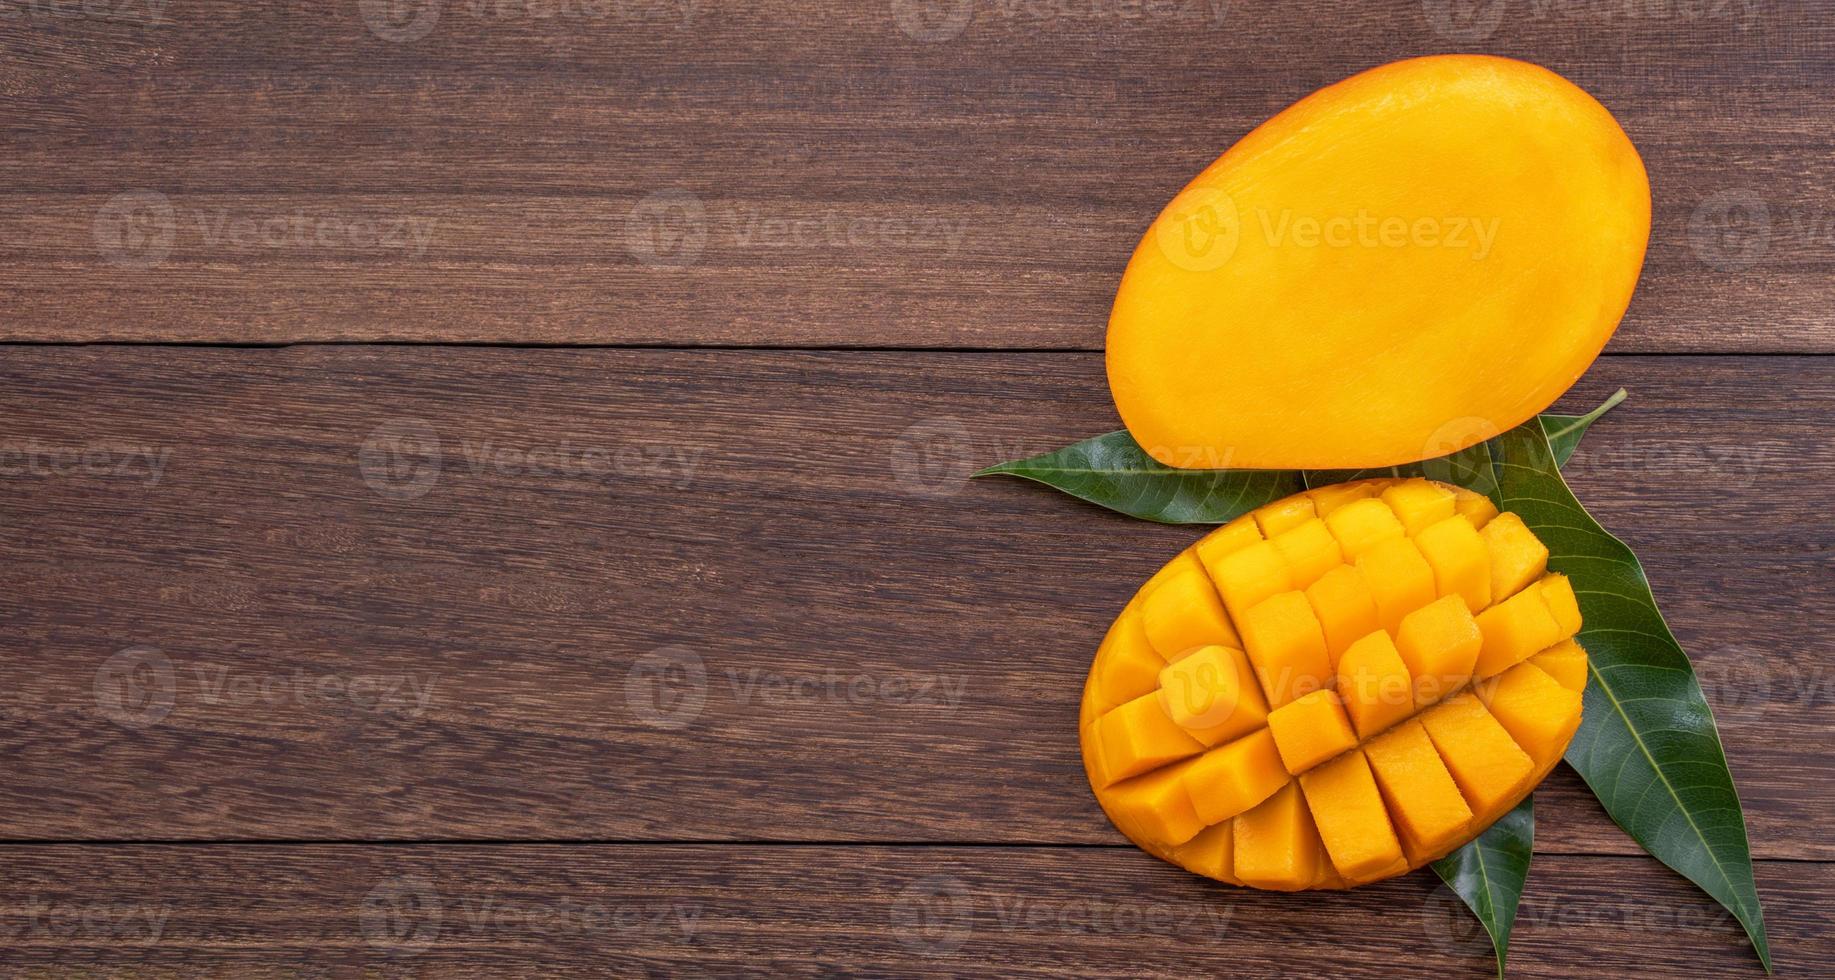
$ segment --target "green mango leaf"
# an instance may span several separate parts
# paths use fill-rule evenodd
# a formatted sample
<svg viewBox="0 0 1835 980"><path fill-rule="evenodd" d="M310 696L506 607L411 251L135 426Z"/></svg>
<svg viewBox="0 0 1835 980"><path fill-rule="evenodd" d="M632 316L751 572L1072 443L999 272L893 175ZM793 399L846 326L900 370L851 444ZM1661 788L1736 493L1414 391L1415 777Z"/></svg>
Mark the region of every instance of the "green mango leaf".
<svg viewBox="0 0 1835 980"><path fill-rule="evenodd" d="M1306 471L1304 477L1308 487L1320 487L1353 480L1383 477L1423 477L1468 488L1496 499L1496 485L1488 443L1480 443L1449 455L1415 463L1375 469L1318 471Z"/></svg>
<svg viewBox="0 0 1835 980"><path fill-rule="evenodd" d="M1039 456L989 467L974 476L1008 475L1033 480L1120 513L1163 523L1219 524L1301 490L1359 478L1387 476L1425 476L1485 493L1508 510L1499 480L1493 440L1438 459L1383 469L1323 471L1201 470L1169 468L1152 459L1126 431L1117 431ZM1501 977L1509 938L1532 853L1534 820L1532 800L1527 799L1474 840L1434 865L1436 871L1473 911L1492 938ZM1538 416L1537 425L1555 465L1565 465L1592 424L1628 397L1622 387L1594 410L1579 416L1548 414Z"/></svg>
<svg viewBox="0 0 1835 980"><path fill-rule="evenodd" d="M1010 475L1041 482L1079 498L1134 517L1165 523L1220 523L1305 489L1300 473L1294 471L1172 468L1153 460L1125 430L1091 438L1052 453L989 467L973 476Z"/></svg>
<svg viewBox="0 0 1835 980"><path fill-rule="evenodd" d="M1533 796L1526 798L1468 844L1432 864L1433 870L1473 912L1490 936L1494 948L1499 978L1504 976L1508 943L1533 853L1534 821Z"/></svg>
<svg viewBox="0 0 1835 980"><path fill-rule="evenodd" d="M1226 469L1177 469L1154 461L1124 429L1092 438L1050 453L992 466L973 474L977 477L1004 475L1037 481L1092 503L1133 517L1164 523L1218 524L1307 488L1369 476L1426 475L1495 496L1488 450L1482 444L1437 460L1377 470L1312 472ZM1622 388L1598 408L1584 416L1542 415L1541 421L1564 464L1590 425L1626 397Z"/></svg>
<svg viewBox="0 0 1835 980"><path fill-rule="evenodd" d="M1126 431L1117 431L1039 456L989 467L974 476L1009 475L1044 483L1079 498L1131 516L1166 523L1219 524L1301 490L1361 478L1391 476L1425 476L1487 494L1507 510L1499 482L1492 440L1435 460L1381 469L1323 471L1207 470L1177 469L1155 462ZM1509 938L1532 853L1534 820L1532 800L1527 799L1474 840L1434 865L1436 871L1473 911L1492 938L1501 977ZM1628 397L1622 387L1595 409L1581 416L1543 414L1536 421L1556 466L1565 465L1592 424Z"/></svg>
<svg viewBox="0 0 1835 980"><path fill-rule="evenodd" d="M1355 470L1308 471L1306 478L1309 487L1324 486L1356 479L1383 477L1415 477L1419 476L1466 487L1496 498L1496 485L1488 442L1436 459L1390 467ZM1558 466L1565 466L1592 424L1627 398L1627 390L1620 388L1598 407L1581 416L1542 414L1538 419L1553 448Z"/></svg>
<svg viewBox="0 0 1835 980"><path fill-rule="evenodd" d="M1579 503L1561 477L1550 440L1541 426L1523 425L1495 439L1493 446L1502 507L1518 514L1550 549L1549 568L1571 577L1585 623L1578 640L1589 653L1590 673L1585 695L1584 721L1564 757L1587 783L1611 817L1647 851L1700 887L1739 919L1767 972L1772 966L1740 802L1710 710L1690 662L1658 610L1644 571L1631 550L1599 525Z"/></svg>
<svg viewBox="0 0 1835 980"><path fill-rule="evenodd" d="M1619 388L1599 406L1582 416L1567 416L1547 414L1540 416L1542 427L1553 451L1558 466L1565 466L1575 451L1588 428L1601 417L1626 399L1629 393L1623 388Z"/></svg>

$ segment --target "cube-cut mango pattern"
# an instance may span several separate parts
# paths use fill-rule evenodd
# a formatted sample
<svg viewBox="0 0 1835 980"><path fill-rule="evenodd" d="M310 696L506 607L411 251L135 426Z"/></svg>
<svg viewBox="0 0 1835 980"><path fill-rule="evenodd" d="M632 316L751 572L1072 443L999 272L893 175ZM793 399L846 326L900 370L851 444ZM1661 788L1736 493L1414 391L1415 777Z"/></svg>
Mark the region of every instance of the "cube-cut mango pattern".
<svg viewBox="0 0 1835 980"><path fill-rule="evenodd" d="M1201 565L1195 561L1187 561L1177 574L1162 582L1143 600L1142 613L1147 636L1154 649L1167 659L1173 659L1191 649L1212 644L1240 646L1236 632L1226 616L1222 604Z"/></svg>
<svg viewBox="0 0 1835 980"><path fill-rule="evenodd" d="M1289 591L1272 596L1251 608L1241 622L1244 645L1272 709L1277 708L1323 686L1332 673L1322 628L1303 592Z"/></svg>
<svg viewBox="0 0 1835 980"><path fill-rule="evenodd" d="M1275 740L1268 729L1261 729L1229 745L1209 751L1189 765L1181 777L1195 812L1209 823L1219 822L1256 806L1288 782L1288 772L1283 768Z"/></svg>
<svg viewBox="0 0 1835 980"><path fill-rule="evenodd" d="M1533 663L1568 689L1577 693L1583 693L1587 683L1589 673L1587 655L1576 641L1567 640L1530 658L1528 662Z"/></svg>
<svg viewBox="0 0 1835 980"><path fill-rule="evenodd" d="M1251 516L1265 538L1273 539L1283 532L1315 518L1316 512L1314 500L1304 494L1297 494L1253 511Z"/></svg>
<svg viewBox="0 0 1835 980"><path fill-rule="evenodd" d="M1465 836L1474 816L1420 722L1408 721L1367 742L1364 751L1411 864L1418 866L1430 858L1426 856L1448 852Z"/></svg>
<svg viewBox="0 0 1835 980"><path fill-rule="evenodd" d="M1540 579L1546 571L1548 550L1515 514L1502 514L1483 526L1479 533L1485 545L1490 565L1490 575L1493 601L1500 601L1515 595L1532 582Z"/></svg>
<svg viewBox="0 0 1835 980"><path fill-rule="evenodd" d="M1358 640L1379 629L1377 609L1370 589L1357 569L1353 566L1341 565L1326 573L1304 591L1318 619L1327 642L1328 652L1335 670L1345 651Z"/></svg>
<svg viewBox="0 0 1835 980"><path fill-rule="evenodd" d="M1482 495L1421 479L1375 479L1312 489L1253 511L1211 533L1150 578L1109 629L1089 674L1081 716L1082 755L1096 796L1118 828L1150 853L1222 882L1276 890L1353 887L1420 867L1468 842L1524 797L1559 760L1580 722L1589 664L1575 638L1582 624L1578 600L1567 577L1547 572L1548 551L1523 522Z"/></svg>
<svg viewBox="0 0 1835 980"><path fill-rule="evenodd" d="M1388 633L1376 629L1352 645L1340 660L1336 688L1360 737L1369 738L1413 714L1417 704L1414 677Z"/></svg>
<svg viewBox="0 0 1835 980"><path fill-rule="evenodd" d="M1266 722L1288 773L1301 774L1355 746L1358 738L1336 692L1328 690L1318 690L1295 700L1271 712Z"/></svg>
<svg viewBox="0 0 1835 980"><path fill-rule="evenodd" d="M1348 881L1363 881L1399 873L1408 866L1366 758L1361 752L1348 752L1308 771L1299 780L1326 851L1337 871Z"/></svg>
<svg viewBox="0 0 1835 980"><path fill-rule="evenodd" d="M1314 518L1278 533L1269 540L1289 570L1292 588L1301 589L1314 584L1321 576L1343 564L1341 548L1322 520Z"/></svg>
<svg viewBox="0 0 1835 980"><path fill-rule="evenodd" d="M1324 518L1328 528L1339 543L1347 561L1352 561L1378 544L1407 536L1405 530L1394 512L1381 500L1359 500L1345 505Z"/></svg>
<svg viewBox="0 0 1835 980"><path fill-rule="evenodd" d="M1435 703L1470 680L1483 640L1477 623L1460 596L1446 595L1404 616L1396 632L1395 646L1414 681L1417 705Z"/></svg>
<svg viewBox="0 0 1835 980"><path fill-rule="evenodd" d="M1408 535L1415 535L1429 526L1456 514L1456 496L1453 489L1430 481L1417 479L1396 482L1383 490L1379 497L1394 511Z"/></svg>
<svg viewBox="0 0 1835 980"><path fill-rule="evenodd" d="M1233 863L1236 876L1244 884L1274 890L1298 890L1313 886L1327 869L1322 855L1323 845L1298 786L1289 782L1264 802L1233 820Z"/></svg>
<svg viewBox="0 0 1835 980"><path fill-rule="evenodd" d="M1496 678L1482 683L1476 689L1476 694L1518 745L1525 747L1534 762L1540 764L1549 760L1542 756L1557 746L1564 746L1577 727L1583 695L1566 687L1533 663L1526 661L1517 665Z"/></svg>
<svg viewBox="0 0 1835 980"><path fill-rule="evenodd" d="M1165 714L1189 734L1210 747L1232 740L1263 726L1268 712L1264 697L1246 656L1242 651L1220 646L1207 646L1160 669L1158 694Z"/></svg>
<svg viewBox="0 0 1835 980"><path fill-rule="evenodd" d="M1467 518L1474 527L1481 530L1500 513L1495 504L1485 495L1462 488L1455 488L1455 512Z"/></svg>
<svg viewBox="0 0 1835 980"><path fill-rule="evenodd" d="M1487 550L1479 531L1465 517L1455 514L1428 526L1415 536L1415 541L1433 573L1439 595L1456 595L1462 599L1470 612L1487 608L1491 600L1491 564Z"/></svg>
<svg viewBox="0 0 1835 980"><path fill-rule="evenodd" d="M1393 634L1398 630L1402 617L1432 601L1437 596L1433 572L1415 542L1404 537L1386 541L1371 548L1356 560L1356 567L1370 587L1372 596L1377 608L1380 627Z"/></svg>

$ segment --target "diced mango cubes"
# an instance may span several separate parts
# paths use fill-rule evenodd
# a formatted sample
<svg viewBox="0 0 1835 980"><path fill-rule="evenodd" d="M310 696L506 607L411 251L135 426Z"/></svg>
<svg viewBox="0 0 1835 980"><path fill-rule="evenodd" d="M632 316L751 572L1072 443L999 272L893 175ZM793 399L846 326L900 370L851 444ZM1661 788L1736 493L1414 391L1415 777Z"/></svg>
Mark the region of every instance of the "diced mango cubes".
<svg viewBox="0 0 1835 980"><path fill-rule="evenodd" d="M1455 488L1455 511L1460 515L1466 517L1473 526L1482 530L1500 512L1488 496L1462 488Z"/></svg>
<svg viewBox="0 0 1835 980"><path fill-rule="evenodd" d="M1147 580L1105 635L1089 675L1080 715L1083 756L1091 785L1120 830L1153 853L1216 880L1276 890L1355 887L1432 861L1467 841L1525 796L1564 752L1580 722L1589 667L1575 636L1584 625L1574 582L1548 571L1549 553L1526 523L1477 493L1420 479L1388 478L1315 488L1244 514L1200 540Z"/></svg>
<svg viewBox="0 0 1835 980"><path fill-rule="evenodd" d="M1414 537L1414 541L1432 570L1437 594L1442 596L1457 595L1465 602L1468 611L1477 612L1487 607L1491 600L1491 564L1481 534L1462 516L1454 515L1427 527Z"/></svg>
<svg viewBox="0 0 1835 980"><path fill-rule="evenodd" d="M1208 572L1223 557L1240 550L1264 539L1259 528L1250 516L1245 515L1226 524L1199 541L1193 549L1200 562Z"/></svg>
<svg viewBox="0 0 1835 980"><path fill-rule="evenodd" d="M1433 601L1437 594L1432 570L1413 541L1402 539L1393 539L1374 546L1359 557L1355 564L1370 587L1382 628L1394 634L1405 615Z"/></svg>
<svg viewBox="0 0 1835 980"><path fill-rule="evenodd" d="M1579 724L1582 706L1582 695L1564 686L1531 662L1523 662L1480 686L1476 692L1494 717L1538 766L1549 765L1559 757Z"/></svg>
<svg viewBox="0 0 1835 980"><path fill-rule="evenodd" d="M1544 577L1539 584L1542 595L1559 627L1562 640L1578 633L1582 627L1583 621L1575 593L1567 576L1559 574L1551 574Z"/></svg>
<svg viewBox="0 0 1835 980"><path fill-rule="evenodd" d="M1289 566L1274 545L1267 541L1258 541L1222 557L1207 569L1232 620L1239 624L1249 609L1263 601L1293 588Z"/></svg>
<svg viewBox="0 0 1835 980"><path fill-rule="evenodd" d="M1415 686L1412 675L1388 634L1377 630L1352 645L1339 660L1337 690L1359 736L1367 739L1412 714L1416 708Z"/></svg>
<svg viewBox="0 0 1835 980"><path fill-rule="evenodd" d="M1304 494L1297 494L1255 510L1252 515L1265 538L1272 538L1315 517L1315 508L1312 500Z"/></svg>
<svg viewBox="0 0 1835 980"><path fill-rule="evenodd" d="M1321 627L1303 593L1289 591L1270 597L1250 609L1241 621L1244 646L1268 699L1270 708L1276 708L1324 685L1332 673L1329 656Z"/></svg>
<svg viewBox="0 0 1835 980"><path fill-rule="evenodd" d="M1336 693L1330 690L1316 690L1270 712L1267 723L1286 770L1294 774L1302 773L1355 746L1359 739Z"/></svg>
<svg viewBox="0 0 1835 980"><path fill-rule="evenodd" d="M1230 741L1261 727L1265 722L1268 708L1254 673L1242 651L1220 646L1209 646L1177 661L1163 666L1158 674L1158 694L1165 712L1177 725L1208 746Z"/></svg>
<svg viewBox="0 0 1835 980"><path fill-rule="evenodd" d="M1313 501L1316 514L1322 519L1346 504L1371 496L1377 490L1374 481L1353 481L1309 490L1305 494Z"/></svg>
<svg viewBox="0 0 1835 980"><path fill-rule="evenodd" d="M1447 595L1404 616L1396 634L1395 647L1415 681L1415 704L1425 705L1439 700L1467 682L1471 676L1484 640L1478 625L1460 597Z"/></svg>
<svg viewBox="0 0 1835 980"><path fill-rule="evenodd" d="M1405 537L1405 529L1394 513L1383 501L1375 499L1361 499L1341 506L1323 518L1329 530L1337 540L1347 561L1353 561L1369 549L1382 542Z"/></svg>
<svg viewBox="0 0 1835 980"><path fill-rule="evenodd" d="M1383 491L1381 498L1393 511L1407 533L1412 536L1432 524L1454 515L1456 510L1455 495L1448 488L1424 479L1416 478L1400 481Z"/></svg>
<svg viewBox="0 0 1835 980"><path fill-rule="evenodd" d="M1349 565L1340 565L1325 574L1304 591L1320 624L1327 643L1328 654L1335 670L1339 658L1355 641L1379 629L1378 613L1370 589L1357 569Z"/></svg>
<svg viewBox="0 0 1835 980"><path fill-rule="evenodd" d="M1235 876L1245 884L1272 890L1298 890L1309 886L1319 877L1323 846L1297 783L1290 782L1263 803L1232 821L1234 833L1233 851Z"/></svg>
<svg viewBox="0 0 1835 980"><path fill-rule="evenodd" d="M1282 765L1274 739L1268 729L1261 729L1243 738L1209 751L1185 768L1182 778L1195 812L1208 824L1225 820L1257 805L1290 780L1290 776Z"/></svg>
<svg viewBox="0 0 1835 980"><path fill-rule="evenodd" d="M1339 545L1322 520L1314 518L1283 531L1269 539L1288 567L1291 587L1301 589L1311 585L1328 572L1342 565L1342 555Z"/></svg>
<svg viewBox="0 0 1835 980"><path fill-rule="evenodd" d="M1516 801L1535 768L1530 758L1476 697L1468 692L1443 702L1421 715L1420 720L1469 806L1487 822Z"/></svg>
<svg viewBox="0 0 1835 980"><path fill-rule="evenodd" d="M1207 825L1194 808L1182 778L1193 763L1187 762L1154 771L1109 788L1107 797L1125 831L1161 846L1178 845L1190 840Z"/></svg>
<svg viewBox="0 0 1835 980"><path fill-rule="evenodd" d="M1307 772L1299 781L1326 852L1337 871L1348 881L1370 880L1405 870L1407 863L1364 754L1352 751Z"/></svg>
<svg viewBox="0 0 1835 980"><path fill-rule="evenodd" d="M1238 647L1240 643L1215 589L1206 574L1196 561L1191 561L1180 573L1166 580L1143 600L1142 615L1146 633L1151 644L1166 659L1171 660L1193 648L1216 644Z"/></svg>
<svg viewBox="0 0 1835 980"><path fill-rule="evenodd" d="M1501 601L1515 595L1532 582L1541 578L1545 572L1549 553L1547 548L1524 524L1519 516L1512 512L1498 515L1480 530L1490 564L1493 601Z"/></svg>
<svg viewBox="0 0 1835 980"><path fill-rule="evenodd" d="M1368 742L1363 748L1412 864L1418 865L1450 851L1463 836L1474 816L1420 722L1409 721Z"/></svg>
<svg viewBox="0 0 1835 980"><path fill-rule="evenodd" d="M1202 751L1205 746L1167 714L1157 693L1149 693L1113 709L1095 721L1095 734L1106 782L1112 784Z"/></svg>
<svg viewBox="0 0 1835 980"><path fill-rule="evenodd" d="M1475 673L1481 678L1494 676L1532 655L1574 635L1580 629L1580 618L1571 587L1564 576L1549 576L1539 583L1480 613L1476 618L1484 640Z"/></svg>
<svg viewBox="0 0 1835 980"><path fill-rule="evenodd" d="M1554 678L1565 687L1577 693L1584 692L1589 674L1587 654L1574 639L1568 639L1529 658L1528 662L1533 663Z"/></svg>
<svg viewBox="0 0 1835 980"><path fill-rule="evenodd" d="M1104 710L1154 690L1166 661L1149 643L1140 615L1124 615L1116 620L1099 649L1093 671L1093 680Z"/></svg>
<svg viewBox="0 0 1835 980"><path fill-rule="evenodd" d="M1229 820L1208 827L1190 840L1174 849L1174 856L1181 865L1199 874L1221 881L1236 883L1233 867L1233 828Z"/></svg>

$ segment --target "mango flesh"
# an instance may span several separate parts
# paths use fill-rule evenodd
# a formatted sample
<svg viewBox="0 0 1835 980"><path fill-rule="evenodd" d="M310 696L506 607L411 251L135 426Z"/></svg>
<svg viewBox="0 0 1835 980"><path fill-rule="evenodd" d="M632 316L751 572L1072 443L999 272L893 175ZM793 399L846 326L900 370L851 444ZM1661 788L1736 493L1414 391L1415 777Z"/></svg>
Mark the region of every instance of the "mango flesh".
<svg viewBox="0 0 1835 980"><path fill-rule="evenodd" d="M1161 213L1135 249L1119 287L1107 333L1107 371L1117 409L1133 436L1156 460L1176 468L1379 468L1444 455L1506 431L1547 407L1579 377L1608 340L1629 303L1643 260L1651 219L1647 176L1637 151L1606 109L1582 90L1544 68L1496 56L1444 55L1394 62L1321 89L1261 124L1197 176ZM1265 507L1268 524L1296 518ZM1474 527L1489 516L1475 503Z"/></svg>
<svg viewBox="0 0 1835 980"><path fill-rule="evenodd" d="M1420 867L1471 840L1527 794L1559 760L1580 723L1587 662L1574 636L1581 626L1578 604L1566 577L1545 572L1546 551L1513 514L1484 513L1431 481L1381 478L1310 490L1245 516L1207 535L1153 576L1123 610L1099 649L1086 684L1080 723L1084 764L1098 799L1117 827L1148 852L1220 881L1281 890L1353 887ZM1435 575L1417 540L1427 535L1427 551L1456 555L1457 574ZM1539 577L1510 589L1489 589L1494 568L1512 585L1530 567ZM1291 534L1313 539L1304 547L1275 547ZM1486 537L1472 517L1504 530ZM1321 572L1322 559L1336 548L1338 562ZM1474 612L1469 605L1481 594L1491 603ZM1315 539L1316 529L1331 536L1332 548ZM1507 554L1493 562L1491 541Z"/></svg>

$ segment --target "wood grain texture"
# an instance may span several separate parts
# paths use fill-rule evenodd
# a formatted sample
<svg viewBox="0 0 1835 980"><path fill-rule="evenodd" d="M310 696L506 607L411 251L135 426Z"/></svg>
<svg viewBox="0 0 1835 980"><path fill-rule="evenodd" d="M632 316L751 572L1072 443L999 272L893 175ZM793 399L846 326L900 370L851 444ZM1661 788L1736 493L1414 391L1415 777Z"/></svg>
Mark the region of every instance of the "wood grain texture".
<svg viewBox="0 0 1835 980"><path fill-rule="evenodd" d="M1354 892L1283 895L1218 886L1131 850L1041 848L665 846L393 847L11 847L0 895L0 954L22 977L45 971L116 977L560 976L1188 976L1225 963L1229 976L1494 977L1487 942L1454 896L1425 871ZM1762 976L1731 920L1682 880L1644 859L1543 857L1534 865L1509 958L1512 977ZM1815 976L1835 967L1827 896L1835 886L1828 864L1761 863L1780 976Z"/></svg>
<svg viewBox="0 0 1835 980"><path fill-rule="evenodd" d="M1072 733L1083 674L1108 620L1147 575L1200 531L1133 522L1022 482L963 479L972 468L1112 428L1098 356L1081 354L865 353L322 347L270 349L0 348L0 416L6 419L0 599L9 656L0 667L0 803L9 836L29 838L478 838L1113 843L1120 840L1088 797ZM1821 358L1607 357L1563 405L1583 409L1620 384L1634 396L1590 434L1571 470L1581 496L1645 558L1664 609L1708 681L1761 857L1835 857L1826 822L1835 767L1828 755L1835 648L1810 625L1835 618L1830 581L1835 458L1822 427L1835 405L1835 378ZM1636 853L1570 775L1543 793L1539 846L1564 853Z"/></svg>
<svg viewBox="0 0 1835 980"><path fill-rule="evenodd" d="M403 341L656 346L661 349L0 347L0 849L0 973L8 976L973 975L1490 976L1489 952L1466 914L1423 873L1350 895L1276 896L1215 887L1127 847L1090 800L1071 733L1083 672L1107 620L1149 572L1199 532L1137 523L1014 481L969 481L969 470L1115 428L1097 355L1116 278L1148 218L1195 172L1260 120L1320 85L1400 56L1479 49L1546 63L1600 96L1643 150L1655 191L1652 251L1615 353L1835 353L1835 205L1829 194L1835 3L1546 3L909 0L707 4L694 0L0 1L0 341ZM1569 472L1584 500L1644 557L1669 620L1698 662L1743 794L1781 975L1835 973L1833 762L1835 478L1835 372L1818 356L1606 357L1563 405L1582 410L1620 384L1634 397L1591 434ZM1735 924L1615 828L1565 769L1538 791L1538 857L1513 945L1514 976L1757 976ZM755 347L951 348L957 352L683 350Z"/></svg>
<svg viewBox="0 0 1835 980"><path fill-rule="evenodd" d="M1319 86L1396 57L1477 48L1547 63L1597 94L1642 148L1655 186L1655 228L1645 277L1614 351L1835 351L1835 219L1826 176L1835 50L1831 3L1461 3L1349 0L1296 6L1207 0L1055 2L944 0L707 5L693 0L369 0L333 3L20 0L0 23L0 135L0 337L43 340L148 339L267 343L314 339L1098 349L1119 270L1147 221L1178 187L1259 120Z"/></svg>

